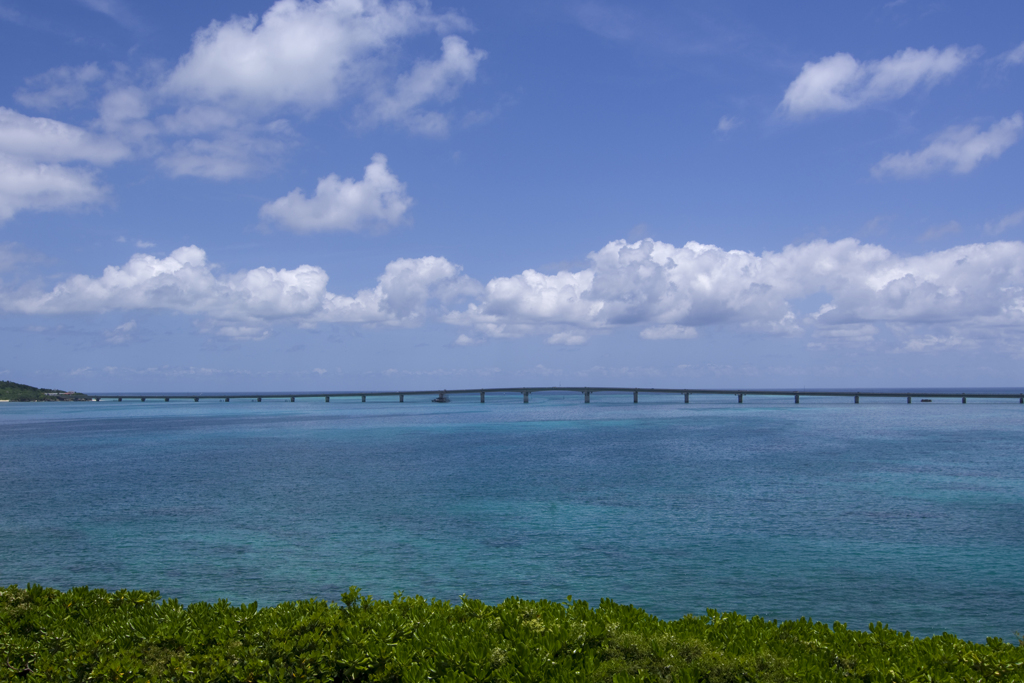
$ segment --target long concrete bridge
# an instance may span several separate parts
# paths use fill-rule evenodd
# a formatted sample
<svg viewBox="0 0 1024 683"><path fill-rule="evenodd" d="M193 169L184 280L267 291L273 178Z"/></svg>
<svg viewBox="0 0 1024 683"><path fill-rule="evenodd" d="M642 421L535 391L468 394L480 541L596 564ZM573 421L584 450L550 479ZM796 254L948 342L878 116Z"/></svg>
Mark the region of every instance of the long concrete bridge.
<svg viewBox="0 0 1024 683"><path fill-rule="evenodd" d="M731 395L737 398L738 403L743 403L744 396L791 397L797 405L802 397L850 397L854 403L860 403L861 398L905 398L908 404L915 398L927 401L933 399L960 399L963 404L970 399L992 399L1015 400L1024 405L1024 393L930 391L923 389L897 391L819 390L676 389L625 387L516 387L444 390L325 392L296 393L292 392L218 393L112 393L90 394L89 398L95 401L153 400L166 402L185 400L215 400L228 402L233 399L242 400L284 399L293 402L297 399L322 399L327 402L334 398L360 398L363 403L369 398L397 398L398 402L404 402L406 397L419 397L432 396L436 402L447 402L450 396L478 394L480 403L485 403L487 394L508 395L521 395L523 403L529 403L531 394L556 392L581 394L585 403L589 403L593 394L621 394L627 397L631 394L633 403L638 403L642 395L667 395L682 396L684 403L689 403L691 396L712 395Z"/></svg>

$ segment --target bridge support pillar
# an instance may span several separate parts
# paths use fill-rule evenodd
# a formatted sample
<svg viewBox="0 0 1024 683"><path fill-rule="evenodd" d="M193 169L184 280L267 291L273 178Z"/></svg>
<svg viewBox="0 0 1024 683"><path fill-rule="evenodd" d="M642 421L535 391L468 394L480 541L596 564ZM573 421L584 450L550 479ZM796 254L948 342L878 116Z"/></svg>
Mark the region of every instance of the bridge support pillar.
<svg viewBox="0 0 1024 683"><path fill-rule="evenodd" d="M293 396L291 397L290 398L290 402L295 402L295 397Z"/></svg>
<svg viewBox="0 0 1024 683"><path fill-rule="evenodd" d="M366 395L362 395L361 398L361 402L364 403L366 402Z"/></svg>
<svg viewBox="0 0 1024 683"><path fill-rule="evenodd" d="M329 403L330 399L330 397L329 396L325 396L325 402Z"/></svg>
<svg viewBox="0 0 1024 683"><path fill-rule="evenodd" d="M120 397L116 400L118 400L118 402L122 402L123 399Z"/></svg>
<svg viewBox="0 0 1024 683"><path fill-rule="evenodd" d="M854 396L855 400L855 404L859 404L860 400L860 396L858 395L856 395Z"/></svg>
<svg viewBox="0 0 1024 683"><path fill-rule="evenodd" d="M633 401L634 403L638 403L638 391L634 390L633 395Z"/></svg>
<svg viewBox="0 0 1024 683"><path fill-rule="evenodd" d="M194 400L195 402L199 402L199 398L198 397L194 397Z"/></svg>
<svg viewBox="0 0 1024 683"><path fill-rule="evenodd" d="M141 400L141 402L145 402L146 398L145 400L145 397L142 397Z"/></svg>
<svg viewBox="0 0 1024 683"><path fill-rule="evenodd" d="M743 402L743 394L741 393L739 394L738 395L738 403L742 404Z"/></svg>
<svg viewBox="0 0 1024 683"><path fill-rule="evenodd" d="M230 402L230 398L229 397L225 397L225 402Z"/></svg>
<svg viewBox="0 0 1024 683"><path fill-rule="evenodd" d="M585 390L584 395L585 399L585 403L588 404L590 403L590 392Z"/></svg>
<svg viewBox="0 0 1024 683"><path fill-rule="evenodd" d="M523 402L524 404L529 403L529 392L524 391L523 394Z"/></svg>
<svg viewBox="0 0 1024 683"><path fill-rule="evenodd" d="M800 402L800 398L799 394L795 394L794 397L794 402L795 404L799 404Z"/></svg>
<svg viewBox="0 0 1024 683"><path fill-rule="evenodd" d="M404 403L404 394L399 394L399 401L400 403Z"/></svg>
<svg viewBox="0 0 1024 683"><path fill-rule="evenodd" d="M262 398L261 397L257 397L257 402L261 402L262 400Z"/></svg>
<svg viewBox="0 0 1024 683"><path fill-rule="evenodd" d="M1020 404L1024 404L1024 395L1021 395L1020 398L1019 402Z"/></svg>
<svg viewBox="0 0 1024 683"><path fill-rule="evenodd" d="M962 404L966 404L967 400L966 401L966 396L963 396L962 399Z"/></svg>
<svg viewBox="0 0 1024 683"><path fill-rule="evenodd" d="M169 402L169 397L165 397L165 402Z"/></svg>
<svg viewBox="0 0 1024 683"><path fill-rule="evenodd" d="M480 394L480 403L485 403L485 392L481 391Z"/></svg>
<svg viewBox="0 0 1024 683"><path fill-rule="evenodd" d="M912 398L911 396L907 396L907 402L908 404L912 403Z"/></svg>
<svg viewBox="0 0 1024 683"><path fill-rule="evenodd" d="M684 403L688 404L690 401L690 395L689 393L685 393L684 396Z"/></svg>

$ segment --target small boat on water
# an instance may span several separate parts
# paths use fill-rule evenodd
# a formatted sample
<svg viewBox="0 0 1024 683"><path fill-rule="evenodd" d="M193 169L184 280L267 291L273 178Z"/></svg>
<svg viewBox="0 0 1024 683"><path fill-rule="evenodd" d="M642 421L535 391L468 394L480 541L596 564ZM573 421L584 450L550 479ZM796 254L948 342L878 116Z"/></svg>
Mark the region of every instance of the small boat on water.
<svg viewBox="0 0 1024 683"><path fill-rule="evenodd" d="M449 397L444 393L440 393L437 397L432 399L432 402L437 403L446 403L450 402Z"/></svg>

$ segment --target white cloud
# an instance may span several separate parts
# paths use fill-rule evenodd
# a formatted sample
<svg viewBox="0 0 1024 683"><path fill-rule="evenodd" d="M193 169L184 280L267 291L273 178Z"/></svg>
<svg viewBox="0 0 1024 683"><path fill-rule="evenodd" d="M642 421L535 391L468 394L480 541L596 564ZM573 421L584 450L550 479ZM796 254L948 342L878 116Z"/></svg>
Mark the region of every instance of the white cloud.
<svg viewBox="0 0 1024 683"><path fill-rule="evenodd" d="M260 18L253 15L213 23L195 34L191 49L157 87L158 96L178 106L176 113L156 117L166 137L180 137L158 161L170 174L226 179L249 175L280 154L292 132L283 118L264 124L268 117L299 114L307 116L347 100L352 103L356 118L365 124L394 123L421 134L443 135L448 131L449 115L428 107L453 100L462 86L474 80L483 51L470 49L464 39L449 33L471 28L457 13L435 14L426 2L382 2L378 0L278 0ZM442 56L436 61L417 61L408 73L399 76L399 49L404 39L433 30L442 35Z"/></svg>
<svg viewBox="0 0 1024 683"><path fill-rule="evenodd" d="M74 208L103 201L106 192L96 182L94 172L52 164L35 163L0 153L0 223L9 219L22 210L44 211Z"/></svg>
<svg viewBox="0 0 1024 683"><path fill-rule="evenodd" d="M125 265L107 267L100 277L74 275L47 292L0 292L0 309L29 314L93 313L115 310L162 309L201 317L207 333L259 340L278 322L303 326L338 323L412 326L436 319L467 328L455 341L464 346L491 337L541 335L551 344L580 345L597 331L628 327L647 340L693 338L700 327L725 326L751 334L812 334L818 343L870 343L884 326L907 343L906 348L948 348L943 339L980 340L1000 335L1024 337L1024 242L1001 242L969 245L903 258L879 246L848 239L832 242L821 240L758 254L691 242L680 247L648 239L632 243L616 241L589 255L588 268L548 275L529 270L515 276L495 278L483 286L462 273L462 268L438 256L389 262L375 285L349 296L329 292L327 272L310 264L291 269L257 268L221 275L199 247L182 247L163 259L137 253ZM796 313L824 295L828 300L809 316Z"/></svg>
<svg viewBox="0 0 1024 683"><path fill-rule="evenodd" d="M342 181L335 173L320 179L313 197L308 199L298 187L285 196L264 205L259 212L262 217L275 220L299 232L346 230L353 231L376 225L396 225L402 218L412 202L401 182L388 170L386 156L376 153L365 170L363 179L359 181L349 178Z"/></svg>
<svg viewBox="0 0 1024 683"><path fill-rule="evenodd" d="M7 308L30 313L74 313L116 310L165 309L226 319L272 319L313 313L318 309L326 290L327 274L320 268L301 266L293 270L262 268L221 276L215 274L202 249L192 246L179 248L163 259L145 254L136 254L123 266L108 266L99 278L77 275L59 284L50 292L24 297L8 303Z"/></svg>
<svg viewBox="0 0 1024 683"><path fill-rule="evenodd" d="M641 331L640 336L645 339L650 340L679 339L688 339L697 337L697 328L677 325L663 325L659 326L646 328Z"/></svg>
<svg viewBox="0 0 1024 683"><path fill-rule="evenodd" d="M325 297L323 309L316 317L315 321L332 322L362 322L413 325L423 322L431 312L431 305L437 306L433 314L440 314L443 310L442 306L479 293L480 284L461 274L462 268L441 257L428 256L415 259L399 259L388 264L374 289L362 290L352 297L329 294Z"/></svg>
<svg viewBox="0 0 1024 683"><path fill-rule="evenodd" d="M904 345L902 350L906 351L915 352L934 350L941 350L960 347L972 347L977 345L976 340L968 339L957 334L953 334L940 336L934 335L926 335L919 337L909 339Z"/></svg>
<svg viewBox="0 0 1024 683"><path fill-rule="evenodd" d="M727 132L735 128L739 125L739 120L734 117L722 116L719 121L716 130L719 132Z"/></svg>
<svg viewBox="0 0 1024 683"><path fill-rule="evenodd" d="M131 332L137 327L136 322L133 320L116 327L113 331L111 331L106 334L108 343L115 344L122 344L132 340Z"/></svg>
<svg viewBox="0 0 1024 683"><path fill-rule="evenodd" d="M151 242L147 242L142 240L136 240L136 247L141 249L150 248L156 245Z"/></svg>
<svg viewBox="0 0 1024 683"><path fill-rule="evenodd" d="M128 147L116 140L95 135L75 126L44 117L30 117L0 106L0 153L37 162L63 162L82 161L99 165L107 165L125 158L130 154Z"/></svg>
<svg viewBox="0 0 1024 683"><path fill-rule="evenodd" d="M876 177L888 175L903 177L921 176L943 170L961 174L970 172L985 158L997 158L1017 141L1024 126L1024 116L1019 112L1014 115L996 122L986 131L979 131L977 126L950 127L941 133L928 147L916 153L906 152L886 156L871 170Z"/></svg>
<svg viewBox="0 0 1024 683"><path fill-rule="evenodd" d="M852 323L848 324L837 324L827 327L817 329L814 333L816 337L855 343L864 343L873 341L879 330L875 325L868 323ZM820 318L820 312L811 317ZM828 310L834 310L834 306Z"/></svg>
<svg viewBox="0 0 1024 683"><path fill-rule="evenodd" d="M57 68L28 80L16 98L25 105L44 109L88 101L102 82L106 93L99 99L95 127L105 138L47 119L25 119L7 144L37 145L28 128L50 122L44 136L55 147L59 133L64 136L64 149L71 148L75 134L79 151L92 144L91 155L78 160L102 165L126 158L132 150L141 157L149 157L172 176L188 175L223 180L247 176L267 167L298 139L285 117L308 116L347 101L351 118L368 125L391 123L428 136L446 134L450 115L436 109L455 98L462 87L475 79L478 65L485 55L452 32L470 30L470 24L455 12L437 13L424 1L340 0L278 0L261 16L252 15L214 22L195 33L190 49L169 71L153 64L134 74L123 67L108 75L94 64ZM405 58L403 44L414 36L435 31L441 39L441 56L434 61L415 58L421 47ZM128 25L136 21L122 0L78 0ZM2 128L13 122L0 120L0 153L4 152ZM35 162L59 161L34 155ZM0 109L8 119L19 114Z"/></svg>
<svg viewBox="0 0 1024 683"><path fill-rule="evenodd" d="M464 84L474 81L478 64L487 54L482 50L470 50L466 41L459 36L446 36L442 42L442 56L438 61L419 61L410 72L399 77L391 95L378 96L374 109L374 118L380 121L402 122L415 132L431 135L446 135L448 127L447 118L437 112L423 112L418 109L430 100L450 101Z"/></svg>
<svg viewBox="0 0 1024 683"><path fill-rule="evenodd" d="M691 335L686 329L712 325L737 325L757 332L792 334L801 331L792 303L825 291L833 300L801 324L817 329L888 322L915 324L1023 325L1024 318L1024 243L1010 242L970 245L903 259L881 247L847 239L832 243L817 241L759 255L692 242L680 247L647 239L631 244L619 240L590 255L591 266L580 271L545 275L532 270L488 282L480 299L446 316L448 323L472 327L484 335L495 337L641 325L647 326L640 336L649 339Z"/></svg>
<svg viewBox="0 0 1024 683"><path fill-rule="evenodd" d="M255 326L233 325L221 325L213 332L217 335L234 339L241 339L254 341L258 341L264 339L269 336L270 332L266 328Z"/></svg>
<svg viewBox="0 0 1024 683"><path fill-rule="evenodd" d="M99 126L109 134L129 144L138 145L158 135L160 131L156 125L148 119L151 107L151 96L149 92L137 87L130 86L110 90L99 103Z"/></svg>
<svg viewBox="0 0 1024 683"><path fill-rule="evenodd" d="M1024 64L1024 43L1022 43L1012 50L1002 55L1001 59L1004 65L1017 65Z"/></svg>
<svg viewBox="0 0 1024 683"><path fill-rule="evenodd" d="M116 310L160 309L207 317L210 331L230 337L261 338L269 325L281 320L291 320L301 325L314 325L321 322L347 322L415 325L428 317L431 305L449 303L478 291L480 285L460 274L462 269L439 257L400 259L388 264L374 289L360 291L353 298L327 292L328 275L319 267L303 265L291 270L261 267L220 276L199 247L181 247L162 259L146 254L135 254L124 266L108 266L98 279L83 275L72 276L48 292L9 294L1 299L2 309L30 314L95 313Z"/></svg>
<svg viewBox="0 0 1024 683"><path fill-rule="evenodd" d="M95 165L107 165L124 158L130 153L128 148L116 140L99 136L74 126L48 118L27 116L0 106L0 223L22 210L51 210L72 208L101 201L106 193L95 181L95 172L90 168L70 167L61 164L80 162Z"/></svg>
<svg viewBox="0 0 1024 683"><path fill-rule="evenodd" d="M788 87L780 107L793 117L825 111L849 111L871 103L895 99L904 96L920 83L929 87L955 74L976 56L976 50L962 49L954 45L940 51L935 48L920 50L908 48L882 60L859 62L849 53L839 53L816 62L807 62L798 76Z"/></svg>
<svg viewBox="0 0 1024 683"><path fill-rule="evenodd" d="M63 66L55 68L26 80L26 87L16 92L14 97L22 105L44 110L81 103L89 97L90 87L103 78L104 73L94 62L77 67Z"/></svg>
<svg viewBox="0 0 1024 683"><path fill-rule="evenodd" d="M547 344L572 346L584 344L587 340L585 336L577 333L567 332L560 332L551 335L547 340Z"/></svg>
<svg viewBox="0 0 1024 683"><path fill-rule="evenodd" d="M193 176L216 180L227 180L248 176L263 164L269 163L285 146L279 139L243 127L238 130L225 132L211 139L195 138L177 141L156 162L173 177Z"/></svg>
<svg viewBox="0 0 1024 683"><path fill-rule="evenodd" d="M361 85L373 66L372 57L393 46L397 39L431 29L447 31L465 27L465 22L454 15L434 15L426 4L399 2L388 4L374 0L324 0L317 2L294 0L279 0L262 16L235 17L225 22L214 22L196 33L191 50L180 61L163 86L164 92L195 101L223 103L248 107L297 106L307 110L316 110L331 105L347 92Z"/></svg>

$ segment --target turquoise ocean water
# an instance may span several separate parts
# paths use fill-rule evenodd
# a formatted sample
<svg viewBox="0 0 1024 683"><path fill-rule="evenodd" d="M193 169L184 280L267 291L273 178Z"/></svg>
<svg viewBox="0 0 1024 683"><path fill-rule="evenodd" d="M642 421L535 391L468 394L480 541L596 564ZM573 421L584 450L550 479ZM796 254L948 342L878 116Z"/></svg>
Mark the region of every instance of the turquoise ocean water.
<svg viewBox="0 0 1024 683"><path fill-rule="evenodd" d="M183 601L276 602L313 597L334 599L351 584L381 598L398 591L449 600L464 594L493 603L512 595L556 600L612 598L669 619L711 608L780 619L807 617L862 629L876 620L921 636L946 631L975 640L1024 630L1024 406L1008 401L936 401L930 404L842 399L778 399L697 397L687 406L677 397L596 396L589 406L577 395L533 394L528 406L518 397L458 398L444 406L420 400L344 401L0 404L0 584L146 588Z"/></svg>

